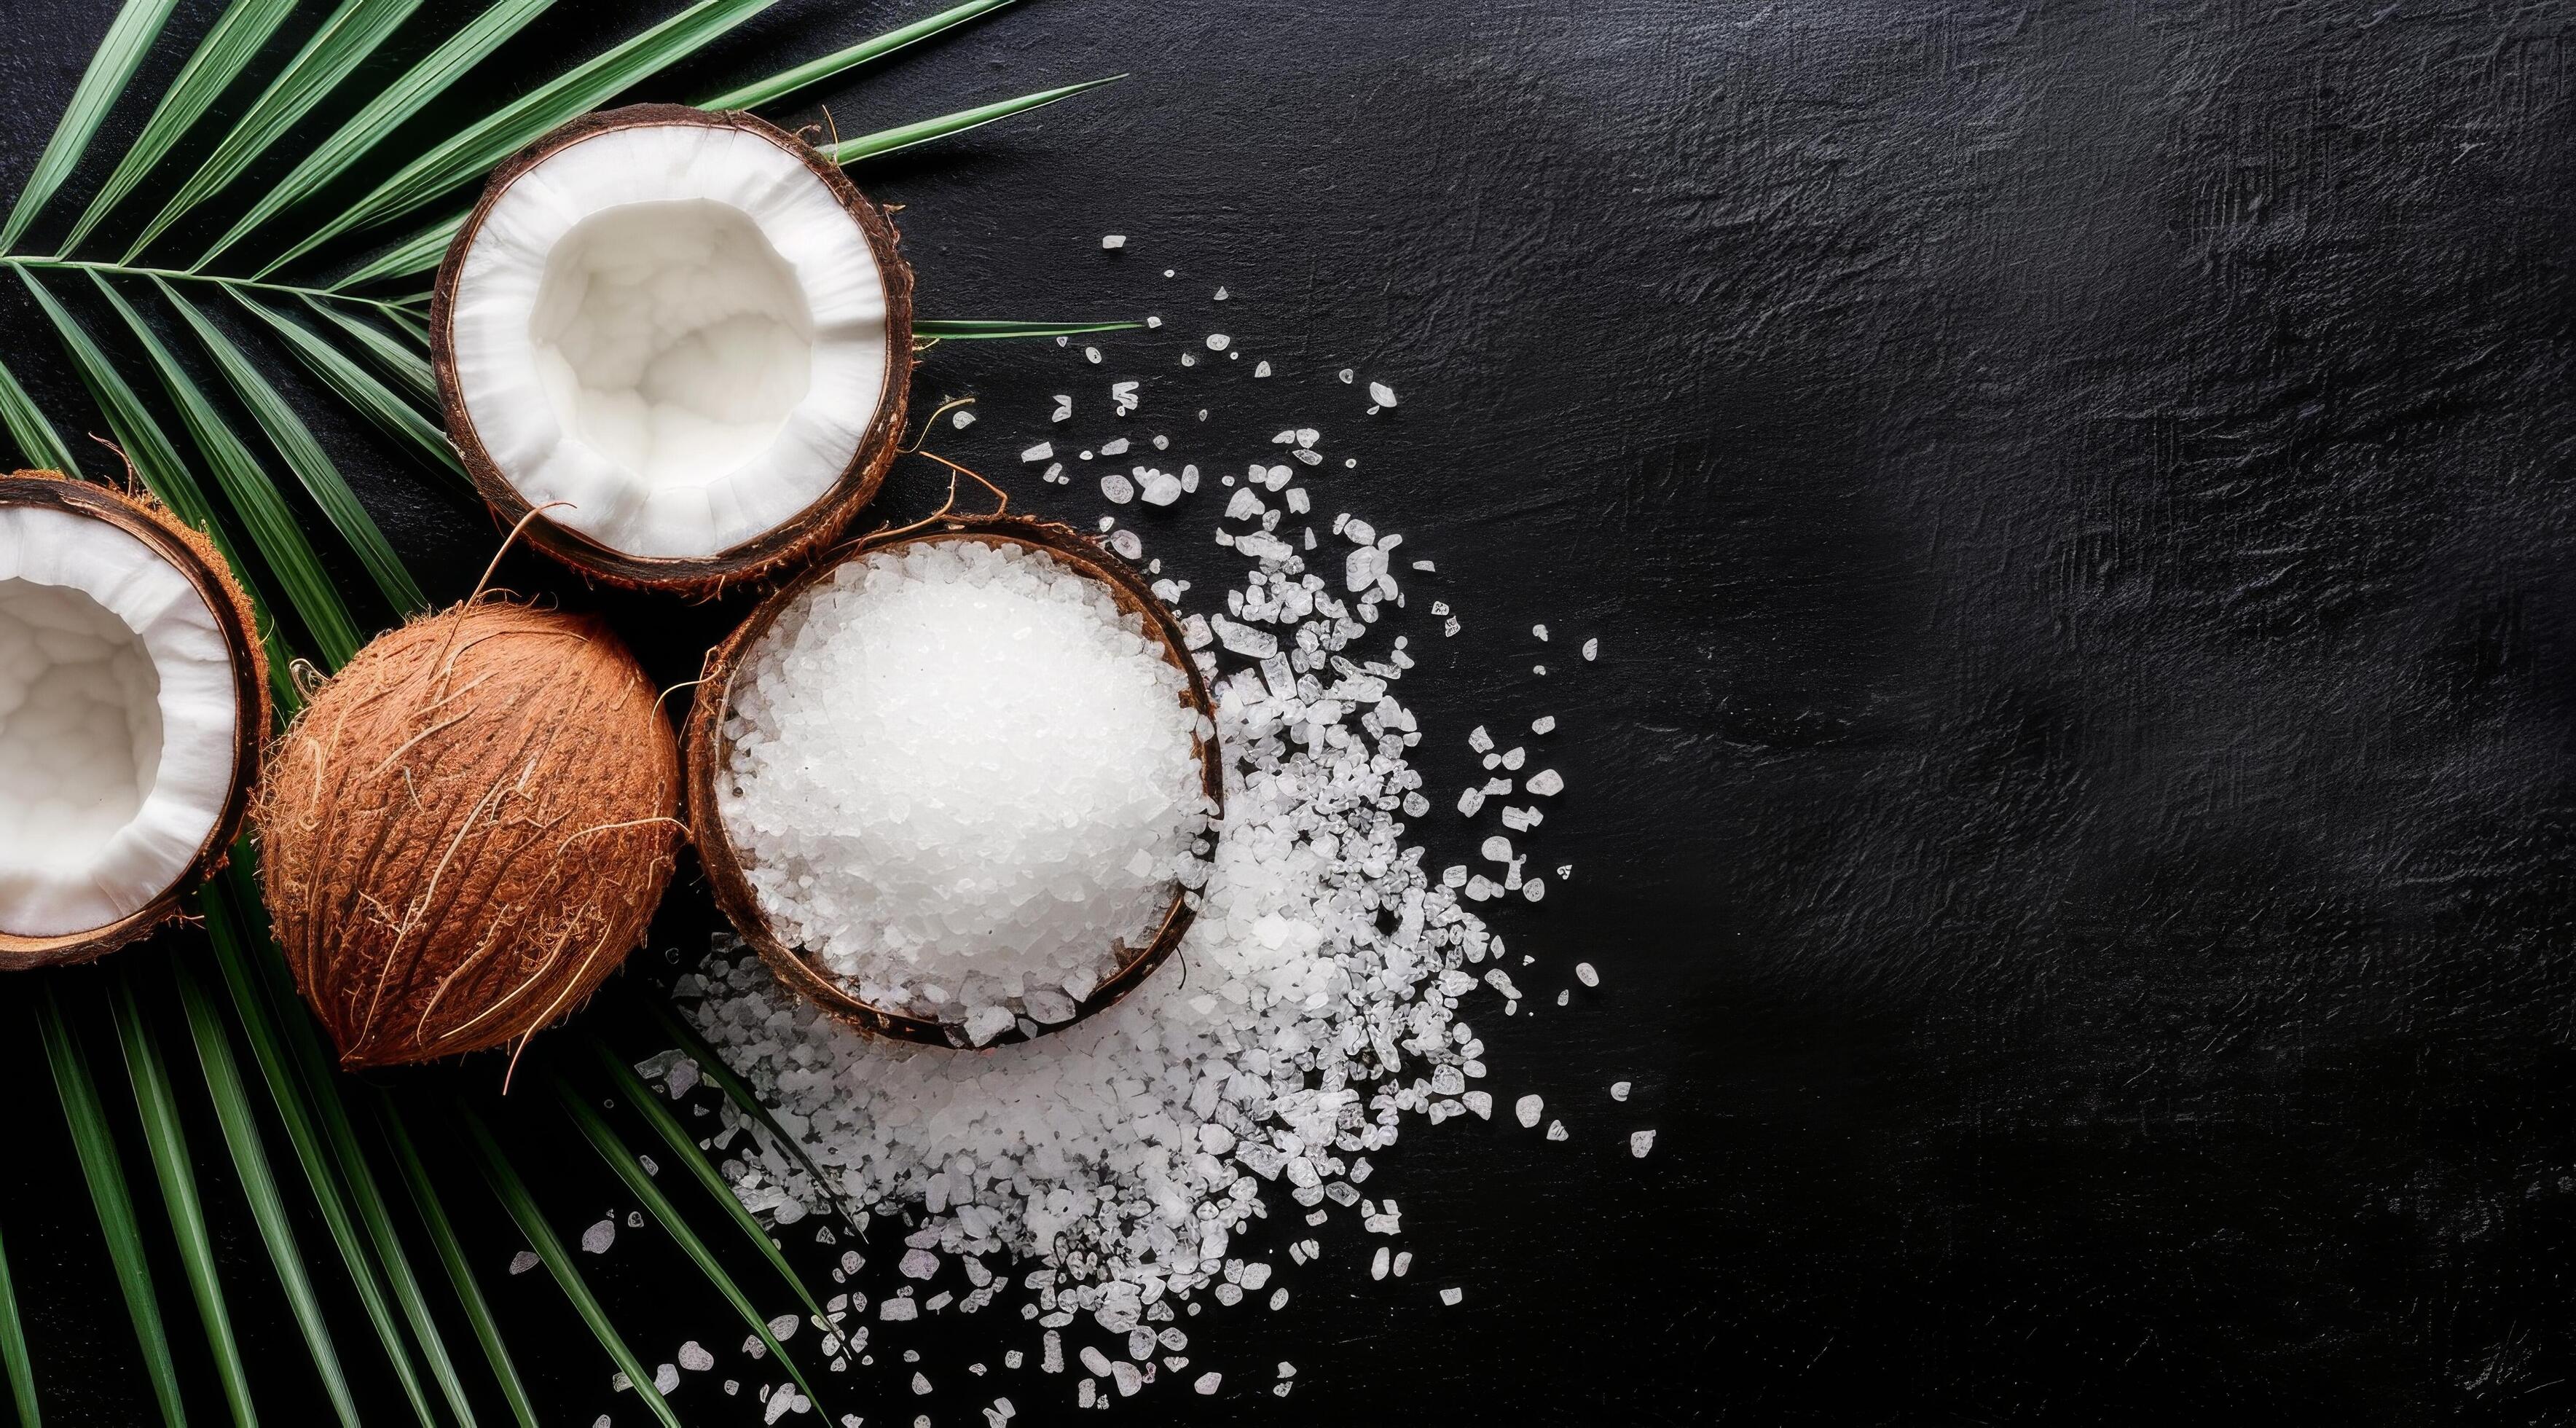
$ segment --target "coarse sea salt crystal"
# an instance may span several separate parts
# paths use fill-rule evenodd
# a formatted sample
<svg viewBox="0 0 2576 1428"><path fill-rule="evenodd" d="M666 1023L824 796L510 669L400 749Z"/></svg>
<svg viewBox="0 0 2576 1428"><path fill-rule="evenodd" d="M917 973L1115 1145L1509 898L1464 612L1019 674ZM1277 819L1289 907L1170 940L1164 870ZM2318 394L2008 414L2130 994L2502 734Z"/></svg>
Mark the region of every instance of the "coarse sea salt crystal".
<svg viewBox="0 0 2576 1428"><path fill-rule="evenodd" d="M1562 777L1553 769L1546 769L1530 776L1525 784L1527 791L1536 796L1553 796L1561 792L1564 786Z"/></svg>
<svg viewBox="0 0 2576 1428"><path fill-rule="evenodd" d="M1555 729L1557 722L1554 716L1542 716L1533 721L1531 728L1534 734L1544 735L1551 732Z"/></svg>
<svg viewBox="0 0 2576 1428"><path fill-rule="evenodd" d="M1589 662L1597 658L1599 640L1595 639L1587 639L1581 649L1582 658Z"/></svg>
<svg viewBox="0 0 2576 1428"><path fill-rule="evenodd" d="M604 1254L613 1244L617 1228L614 1219L602 1219L586 1228L580 1238L580 1246L584 1251L595 1254Z"/></svg>
<svg viewBox="0 0 2576 1428"><path fill-rule="evenodd" d="M971 408L961 407L953 413L951 418L953 427L962 430L972 425L977 419L976 415Z"/></svg>
<svg viewBox="0 0 2576 1428"><path fill-rule="evenodd" d="M1054 453L1051 443L1042 442L1022 450L1020 459L1025 463L1034 463L1051 459Z"/></svg>
<svg viewBox="0 0 2576 1428"><path fill-rule="evenodd" d="M1575 970L1576 977L1585 987L1597 987L1599 983L1599 976L1593 965L1586 961L1577 963Z"/></svg>
<svg viewBox="0 0 2576 1428"><path fill-rule="evenodd" d="M1630 1147L1633 1156L1640 1159L1645 1158L1651 1150L1655 1140L1656 1132L1651 1129L1634 1132L1630 1137Z"/></svg>
<svg viewBox="0 0 2576 1428"><path fill-rule="evenodd" d="M1232 337L1223 333L1211 333L1205 339L1205 346L1212 351L1224 351L1231 345Z"/></svg>
<svg viewBox="0 0 2576 1428"><path fill-rule="evenodd" d="M1609 1089L1610 1097L1617 1102L1623 1102L1628 1099L1631 1089L1630 1081L1623 1080L1612 1083Z"/></svg>
<svg viewBox="0 0 2576 1428"><path fill-rule="evenodd" d="M542 1261L534 1251L522 1250L514 1255L508 1266L508 1272L513 1275L523 1274L537 1267Z"/></svg>
<svg viewBox="0 0 2576 1428"><path fill-rule="evenodd" d="M1453 1287L1441 1290L1439 1294L1440 1301L1447 1306L1454 1306L1460 1303L1463 1297L1463 1291L1459 1288Z"/></svg>
<svg viewBox="0 0 2576 1428"><path fill-rule="evenodd" d="M1515 1104L1515 1114L1521 1125L1526 1128L1535 1128L1543 1112L1543 1098L1536 1093L1522 1096Z"/></svg>
<svg viewBox="0 0 2576 1428"><path fill-rule="evenodd" d="M1374 381L1369 384L1369 393L1372 401L1380 407L1393 408L1398 405L1397 395L1391 387L1384 383Z"/></svg>

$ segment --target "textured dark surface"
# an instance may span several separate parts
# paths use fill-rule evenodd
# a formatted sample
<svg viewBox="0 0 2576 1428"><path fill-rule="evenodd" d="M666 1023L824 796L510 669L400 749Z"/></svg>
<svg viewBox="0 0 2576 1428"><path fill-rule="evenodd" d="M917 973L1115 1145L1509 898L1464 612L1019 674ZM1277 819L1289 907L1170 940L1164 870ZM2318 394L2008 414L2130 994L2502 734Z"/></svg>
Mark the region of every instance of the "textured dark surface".
<svg viewBox="0 0 2576 1428"><path fill-rule="evenodd" d="M1440 564L1413 588L1424 767L1451 793L1472 771L1464 730L1554 712L1569 791L1538 844L1576 876L1500 921L1550 993L1587 957L1605 985L1531 1018L1474 1007L1500 1098L1540 1091L1572 1140L1470 1121L1408 1132L1370 1187L1401 1200L1412 1275L1372 1285L1358 1235L1283 1278L1293 1302L1186 1320L1220 1399L1160 1384L1129 1418L1275 1422L2571 1421L2576 1415L2571 703L2576 697L2569 7L2559 4L1410 3L1037 0L826 96L843 133L1105 71L1136 77L1076 105L860 173L901 215L926 317L1161 313L1171 328L1107 341L1103 368L1046 345L940 349L919 395L979 394L986 420L942 447L999 469L1044 431L1048 394L1146 375L1149 421L1214 404L1217 466L1256 457L1271 425L1309 419L1364 462L1325 493ZM98 1370L63 1422L135 1422L144 1410L117 1336L48 1111L37 1112L39 1164L0 1175L10 1214L41 1223L39 1341ZM13 188L106 19L104 6L0 0L0 184ZM461 593L491 548L490 527L398 466L355 455L364 495L443 594ZM707 64L645 97L681 97L883 26L888 7L786 1ZM566 1422L637 1418L568 1316L541 1385ZM740 1337L642 1247L604 1271L629 1304L663 1295L671 1344ZM670 679L730 614L626 601L617 615ZM1004 1324L963 1319L932 1343L936 1422L974 1422L959 1365L992 1357ZM1282 369L1270 385L1173 356L1217 328ZM66 375L14 291L0 319L61 404ZM1052 1422L1068 1384L1020 1373L976 1384ZM1346 364L1394 383L1405 406L1370 422L1329 372ZM632 20L569 0L549 25L569 45ZM1473 849L1444 800L1426 827L1436 866ZM909 1422L915 1403L880 1371L867 1420ZM1098 498L1020 481L1025 500L1082 519ZM750 1405L700 1393L692 1422L741 1422ZM1456 604L1467 630L1439 640L1425 600ZM1266 1393L1277 1359L1298 1365L1292 1398Z"/></svg>

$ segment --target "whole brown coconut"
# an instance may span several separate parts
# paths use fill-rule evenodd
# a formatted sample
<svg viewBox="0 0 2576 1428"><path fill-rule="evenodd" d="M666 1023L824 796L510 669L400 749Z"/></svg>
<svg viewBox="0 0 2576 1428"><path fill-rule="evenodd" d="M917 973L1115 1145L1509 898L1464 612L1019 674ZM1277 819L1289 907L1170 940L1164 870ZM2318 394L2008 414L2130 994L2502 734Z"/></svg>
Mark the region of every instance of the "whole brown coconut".
<svg viewBox="0 0 2576 1428"><path fill-rule="evenodd" d="M221 806L184 873L143 906L104 925L62 935L18 935L0 929L0 970L19 970L91 961L183 916L182 896L222 867L249 802L272 718L267 663L251 601L215 544L145 492L125 493L50 470L20 470L0 478L0 505L44 508L100 521L134 537L178 571L207 606L231 655L234 729L231 775Z"/></svg>
<svg viewBox="0 0 2576 1428"><path fill-rule="evenodd" d="M256 808L264 898L297 983L351 1068L416 1062L498 1046L540 1030L585 999L640 941L673 867L679 775L674 739L649 679L602 620L500 602L456 606L378 638L318 692L271 753Z"/></svg>

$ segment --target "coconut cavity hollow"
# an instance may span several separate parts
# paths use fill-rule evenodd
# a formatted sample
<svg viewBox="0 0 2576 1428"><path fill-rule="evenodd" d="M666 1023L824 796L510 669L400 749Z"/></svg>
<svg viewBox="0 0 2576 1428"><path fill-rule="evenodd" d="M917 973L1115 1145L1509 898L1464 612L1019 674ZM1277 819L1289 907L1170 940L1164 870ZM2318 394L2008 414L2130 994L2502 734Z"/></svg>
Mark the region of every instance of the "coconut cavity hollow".
<svg viewBox="0 0 2576 1428"><path fill-rule="evenodd" d="M599 619L489 601L459 607L380 637L317 693L271 754L257 807L265 901L297 982L350 1067L412 1062L497 1046L534 1032L580 1004L640 941L674 864L677 752L652 684Z"/></svg>
<svg viewBox="0 0 2576 1428"><path fill-rule="evenodd" d="M847 561L798 593L748 651L732 682L724 761L714 787L724 833L775 935L868 1005L962 1028L973 1043L1062 1023L1155 937L1179 888L1204 881L1200 848L1209 817L1189 682L1136 615L1121 609L1107 585L1040 549L962 539L906 542Z"/></svg>
<svg viewBox="0 0 2576 1428"><path fill-rule="evenodd" d="M826 540L871 496L893 451L910 364L909 280L884 219L830 163L794 137L747 115L711 115L680 106L638 106L575 122L499 171L453 247L438 283L432 338L454 438L479 486L506 517L548 507L532 538L557 555L630 584L704 584L746 576Z"/></svg>
<svg viewBox="0 0 2576 1428"><path fill-rule="evenodd" d="M110 949L175 912L175 899L220 853L240 815L266 714L264 681L246 607L212 547L155 506L46 472L0 478L0 966L74 960Z"/></svg>

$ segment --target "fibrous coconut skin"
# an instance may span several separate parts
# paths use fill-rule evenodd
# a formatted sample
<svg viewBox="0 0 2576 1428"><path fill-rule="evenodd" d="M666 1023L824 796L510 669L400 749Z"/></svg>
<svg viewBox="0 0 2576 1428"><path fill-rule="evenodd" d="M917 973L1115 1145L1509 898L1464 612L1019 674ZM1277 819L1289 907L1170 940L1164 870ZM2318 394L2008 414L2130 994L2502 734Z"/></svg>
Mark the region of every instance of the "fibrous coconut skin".
<svg viewBox="0 0 2576 1428"><path fill-rule="evenodd" d="M1206 678L1189 655L1179 624L1142 578L1081 533L1063 525L1012 517L945 520L933 531L889 533L842 548L769 596L731 637L711 655L684 734L689 827L716 900L736 929L781 981L847 1024L876 1035L940 1046L1009 1044L1027 1039L1030 1026L1043 1031L1074 1024L1120 1001L1169 957L1196 916L1195 895L1177 887L1151 935L1063 1019L1046 1025L1027 1021L996 1035L871 1004L787 943L753 885L745 856L727 829L720 789L729 761L726 727L738 684L765 634L815 585L829 580L842 564L918 542L970 541L1038 550L1107 586L1120 612L1140 618L1145 635L1183 675L1187 705L1202 717L1195 749L1211 827L1201 855L1213 855L1214 826L1223 821L1223 765Z"/></svg>
<svg viewBox="0 0 2576 1428"><path fill-rule="evenodd" d="M486 600L453 608L378 638L317 692L271 753L255 811L265 903L298 985L350 1068L416 1062L498 1046L546 1026L581 1003L641 940L674 864L679 773L676 747L650 680L600 619Z"/></svg>
<svg viewBox="0 0 2576 1428"><path fill-rule="evenodd" d="M655 104L594 113L555 130L500 167L450 247L433 291L431 348L450 440L478 490L506 524L559 501L528 528L529 540L550 555L607 584L709 595L793 567L836 538L880 487L897 450L912 367L912 276L886 214L805 141L751 115ZM620 162L614 199L577 213L553 201L529 202L537 221L494 220L516 184L551 182L549 163L591 142L700 153L691 179L675 180ZM835 205L853 228L781 251L779 230L686 187L724 188L745 159L777 154L785 170L731 197L794 192L808 225L820 204ZM727 443L768 440L767 453L834 459L837 471L791 499L766 482L735 480L721 458ZM687 523L641 514L643 502L696 497L703 488L707 530L732 529L740 538L699 549L673 535ZM483 306L497 280L529 311L525 348L498 362L465 339L479 331L492 347L515 320ZM495 254L542 239L548 245L541 275L523 254L512 272ZM853 378L856 332L882 379ZM850 339L800 352L797 344L816 333ZM595 444L581 438L585 424L604 433ZM527 433L564 433L551 446ZM532 448L550 453L524 471ZM825 260L841 248L858 261Z"/></svg>
<svg viewBox="0 0 2576 1428"><path fill-rule="evenodd" d="M53 540L80 529L69 522L96 521L130 539L178 575L169 613L211 630L223 651L220 666L202 671L203 696L224 702L228 720L208 720L203 709L172 708L185 695L174 679L154 681L159 708L158 748L148 772L137 757L134 775L154 778L189 762L202 784L183 829L175 823L157 830L157 867L168 874L122 892L100 888L111 901L96 926L65 926L63 900L47 897L45 908L34 907L28 883L0 868L0 971L69 964L95 959L183 916L181 897L220 866L247 810L271 716L268 670L251 603L215 545L145 493L129 495L50 471L19 471L0 479L0 511L46 528L13 536ZM88 593L35 591L52 613L85 615L98 632L129 616L140 582L120 581L124 589ZM173 745L190 737L221 739L225 746L183 761ZM137 789L136 823L156 814L154 790ZM20 555L0 553L0 575L24 569ZM152 645L152 633L118 628L146 649Z"/></svg>

